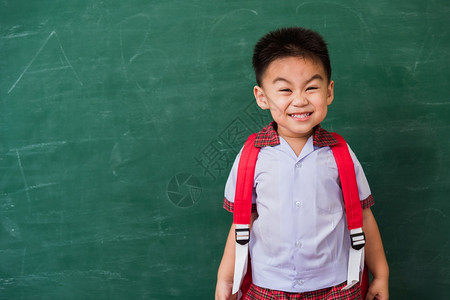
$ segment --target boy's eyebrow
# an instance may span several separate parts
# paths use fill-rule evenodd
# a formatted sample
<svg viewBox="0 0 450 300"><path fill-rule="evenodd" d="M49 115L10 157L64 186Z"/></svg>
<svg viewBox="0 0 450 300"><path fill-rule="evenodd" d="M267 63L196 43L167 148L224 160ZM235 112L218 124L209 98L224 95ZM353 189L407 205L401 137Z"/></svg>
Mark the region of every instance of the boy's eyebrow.
<svg viewBox="0 0 450 300"><path fill-rule="evenodd" d="M318 79L323 81L323 77L319 74L315 74L309 79L304 83L307 84L314 80ZM288 80L282 77L276 77L272 82L272 84L276 84L274 83L281 81L285 82L289 84L291 84L292 83Z"/></svg>

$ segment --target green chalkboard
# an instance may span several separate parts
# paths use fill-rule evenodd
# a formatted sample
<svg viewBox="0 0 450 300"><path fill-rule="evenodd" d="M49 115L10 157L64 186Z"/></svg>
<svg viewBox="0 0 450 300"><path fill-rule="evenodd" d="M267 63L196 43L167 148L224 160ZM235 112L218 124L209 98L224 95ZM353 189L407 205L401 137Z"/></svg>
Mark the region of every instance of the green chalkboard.
<svg viewBox="0 0 450 300"><path fill-rule="evenodd" d="M269 122L269 116L255 107L252 94L254 80L251 65L252 47L259 37L275 28L296 25L310 27L322 33L329 43L335 83L335 99L323 126L345 136L363 164L376 202L373 210L380 226L391 271L391 299L444 299L450 287L450 224L449 95L450 3L444 0L360 1L353 0L303 1L216 1L90 0L68 1L45 0L33 1L0 1L0 299L213 299L216 275L231 217L222 207L223 189L230 165L246 136Z"/></svg>

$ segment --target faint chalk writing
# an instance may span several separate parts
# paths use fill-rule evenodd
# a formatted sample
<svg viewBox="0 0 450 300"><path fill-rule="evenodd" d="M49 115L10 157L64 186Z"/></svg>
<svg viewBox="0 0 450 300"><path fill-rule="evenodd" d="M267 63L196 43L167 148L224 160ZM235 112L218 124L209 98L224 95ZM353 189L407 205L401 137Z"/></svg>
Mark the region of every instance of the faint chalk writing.
<svg viewBox="0 0 450 300"><path fill-rule="evenodd" d="M22 164L21 158L19 153L16 149L16 154L20 171L22 176L23 182L24 180L24 184L27 200L29 204L30 202L30 196L28 190L29 192L29 187L25 176L24 171Z"/></svg>
<svg viewBox="0 0 450 300"><path fill-rule="evenodd" d="M126 19L119 24L119 35L120 51L122 63L123 71L126 79L129 81L128 70L129 66L135 58L144 53L143 48L145 44L148 39L149 33L149 23L150 19L148 15L142 14L138 14L133 16ZM138 36L132 35L127 38L130 39L137 39L138 45L136 49L127 55L125 54L124 49L124 42L125 36L122 34L126 33L130 34L132 31L125 29L129 26L131 29L134 26L143 26L144 32L141 36L141 31L137 31ZM130 25L126 26L129 23L133 25L133 26Z"/></svg>
<svg viewBox="0 0 450 300"><path fill-rule="evenodd" d="M83 86L83 84L79 77L77 73L70 62L64 50L56 32L52 31L48 37L45 40L37 52L28 64L20 75L7 92L8 94L12 92L23 77L28 71L38 57L45 48L49 41L52 37L56 38L60 50L65 62L66 63L68 68L72 69L72 70L74 74L81 86Z"/></svg>
<svg viewBox="0 0 450 300"><path fill-rule="evenodd" d="M21 236L20 231L16 222L5 216L6 217L2 217L2 222L1 220L2 226L4 231L10 235L12 237L19 239L21 239Z"/></svg>
<svg viewBox="0 0 450 300"><path fill-rule="evenodd" d="M59 184L55 182L42 183L34 185L29 186L25 173L20 152L24 152L29 155L38 152L47 152L54 151L57 146L63 145L67 142L63 141L58 141L60 142L55 142L43 143L28 145L14 149L11 149L10 152L15 153L20 172L22 177L24 189L15 192L25 192L28 204L32 203L31 202L30 191L38 189L45 188L51 186Z"/></svg>
<svg viewBox="0 0 450 300"><path fill-rule="evenodd" d="M257 16L258 15L257 11L249 9L244 8L240 8L229 12L225 14L218 18L218 19L215 23L211 28L209 32L209 34L215 30L215 28L227 18L231 15L233 15L242 12L246 12L253 14Z"/></svg>
<svg viewBox="0 0 450 300"><path fill-rule="evenodd" d="M54 148L57 146L63 145L66 144L66 141L58 141L56 142L52 142L35 144L27 145L20 148L14 149L16 151L24 151L38 149L44 149L46 150Z"/></svg>

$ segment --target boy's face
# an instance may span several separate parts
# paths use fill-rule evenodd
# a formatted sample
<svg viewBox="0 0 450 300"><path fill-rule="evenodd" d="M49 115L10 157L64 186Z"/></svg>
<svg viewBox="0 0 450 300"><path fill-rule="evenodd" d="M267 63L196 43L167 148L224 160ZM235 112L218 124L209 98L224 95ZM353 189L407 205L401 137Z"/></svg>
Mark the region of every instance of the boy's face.
<svg viewBox="0 0 450 300"><path fill-rule="evenodd" d="M328 81L324 68L321 63L312 60L299 57L287 57L278 59L270 63L263 76L261 86L255 86L254 93L257 103L262 109L269 109L274 120L278 126L278 134L285 139L300 138L308 138L312 135L314 127L323 121L327 113L327 108L332 102L334 97L333 93L334 81Z"/></svg>

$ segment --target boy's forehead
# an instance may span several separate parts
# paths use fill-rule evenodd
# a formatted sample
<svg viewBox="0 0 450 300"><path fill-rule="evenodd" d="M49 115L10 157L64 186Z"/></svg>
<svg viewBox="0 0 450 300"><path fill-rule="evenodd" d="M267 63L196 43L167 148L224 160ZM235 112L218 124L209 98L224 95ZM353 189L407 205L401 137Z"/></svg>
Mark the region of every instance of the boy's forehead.
<svg viewBox="0 0 450 300"><path fill-rule="evenodd" d="M327 78L326 73L321 61L317 58L310 57L296 56L289 56L287 57L283 57L274 59L273 61L269 63L267 67L263 73L262 80L266 79L268 73L271 73L271 77L276 77L280 75L276 73L281 72L282 68L287 69L295 69L301 67L297 64L289 63L297 59L302 61L306 64L311 64L314 69L314 73L323 75L323 78L326 79Z"/></svg>

